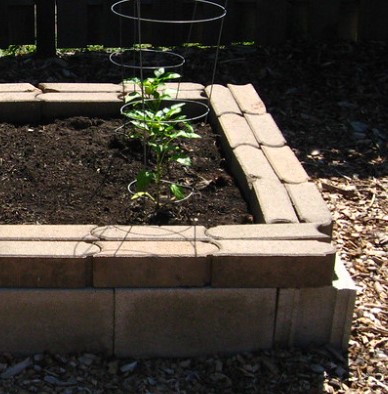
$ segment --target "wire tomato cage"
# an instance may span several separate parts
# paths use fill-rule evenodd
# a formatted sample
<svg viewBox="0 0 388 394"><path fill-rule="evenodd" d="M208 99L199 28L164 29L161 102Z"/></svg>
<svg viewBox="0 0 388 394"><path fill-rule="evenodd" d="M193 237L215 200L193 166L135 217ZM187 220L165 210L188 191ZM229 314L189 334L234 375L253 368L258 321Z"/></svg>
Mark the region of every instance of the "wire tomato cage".
<svg viewBox="0 0 388 394"><path fill-rule="evenodd" d="M111 5L111 11L119 17L120 50L111 53L109 57L111 62L122 69L122 95L124 99L129 90L125 83L125 73L132 69L131 78L138 76L143 82L145 73L151 73L160 69L177 71L180 77L176 85L175 98L160 100L161 109L169 105L182 104L182 114L187 122L193 122L206 121L210 111L209 105L215 78L224 23L224 19L227 13L227 0L128 0L121 0ZM151 31L155 33L162 26L174 30L174 40L182 44L188 44L193 42L193 34L194 26L201 31L202 25L218 23L218 31L216 26L214 35L215 39L215 53L212 71L210 92L206 103L200 101L179 99L179 92L186 59L187 51L190 45L186 45L186 51L184 55L175 52L169 48L157 49L148 44L143 42L143 38ZM119 127L116 131L123 129L133 120L125 113L136 106L142 106L143 112L146 104L153 100L146 97L144 91L140 88L140 97L125 104L121 108L120 112L129 119L126 123ZM124 34L130 34L130 30L122 28L124 23L132 26L133 45L128 48L123 48ZM187 37L175 36L176 31L181 32L178 27L186 27ZM181 11L182 18L175 16L179 14L171 10L171 6L178 6ZM172 124L181 122L178 120L170 120L161 122ZM132 191L134 183L132 182L128 190ZM135 83L132 91L137 91ZM163 34L158 39L163 41ZM162 12L158 14L158 10Z"/></svg>
<svg viewBox="0 0 388 394"><path fill-rule="evenodd" d="M225 17L227 13L227 0L179 0L121 0L111 5L111 11L120 18L120 47L123 41L124 30L122 24L123 19L131 23L133 28L133 44L131 48L121 49L110 54L110 61L123 69L132 69L134 73L138 72L142 81L144 77L144 71L150 71L162 68L169 70L179 70L182 76L183 68L186 62L185 57L171 50L149 49L143 41L143 30L157 31L157 25L183 25L188 27L187 37L175 37L177 42L188 43L193 42L193 26L219 22L218 32L216 32L215 53L211 83L211 87L214 83ZM169 4L183 3L179 6L191 11L189 16L185 11L185 18L174 18L175 14L173 11L171 17L165 18L158 17L153 10L159 4L163 4L162 8ZM180 82L178 85L178 95Z"/></svg>

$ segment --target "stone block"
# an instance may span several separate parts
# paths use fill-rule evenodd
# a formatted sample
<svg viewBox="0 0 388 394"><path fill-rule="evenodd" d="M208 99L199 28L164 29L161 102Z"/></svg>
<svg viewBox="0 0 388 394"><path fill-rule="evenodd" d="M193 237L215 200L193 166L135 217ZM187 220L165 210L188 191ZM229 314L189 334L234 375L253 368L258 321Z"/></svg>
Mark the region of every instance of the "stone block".
<svg viewBox="0 0 388 394"><path fill-rule="evenodd" d="M335 278L333 281L333 286L336 290L336 299L330 338L330 344L336 348L344 350L347 350L348 345L351 333L351 328L353 317L353 313L355 306L357 292L356 291L356 286L339 257L337 257L335 269Z"/></svg>
<svg viewBox="0 0 388 394"><path fill-rule="evenodd" d="M266 109L265 105L257 93L252 84L238 85L228 84L227 87L229 88L241 111L244 113L260 115L266 113Z"/></svg>
<svg viewBox="0 0 388 394"><path fill-rule="evenodd" d="M91 256L100 250L97 246L83 242L32 241L0 241L0 287L8 288L10 287L23 288L79 288L91 285L92 273L92 265Z"/></svg>
<svg viewBox="0 0 388 394"><path fill-rule="evenodd" d="M233 149L241 145L250 145L259 148L259 145L255 138L253 133L243 116L233 113L227 113L219 116L218 120L222 129L223 137L226 141L227 147L229 149Z"/></svg>
<svg viewBox="0 0 388 394"><path fill-rule="evenodd" d="M301 183L309 181L309 177L299 161L290 147L286 146L280 147L273 147L263 146L262 148L264 153L278 176L280 180L286 183Z"/></svg>
<svg viewBox="0 0 388 394"><path fill-rule="evenodd" d="M329 235L331 235L333 222L332 217L329 210L318 189L314 183L304 182L306 183L294 184L286 184L286 188L290 196L298 217L301 222L312 223L321 223L321 229L325 231Z"/></svg>
<svg viewBox="0 0 388 394"><path fill-rule="evenodd" d="M115 354L120 357L187 357L220 353L246 352L271 347L274 325L276 298L276 289L189 289L127 290L121 289L116 291L116 315Z"/></svg>
<svg viewBox="0 0 388 394"><path fill-rule="evenodd" d="M35 91L33 92L0 92L0 121L16 123L23 123L38 122L41 117L41 104L37 97L39 93Z"/></svg>
<svg viewBox="0 0 388 394"><path fill-rule="evenodd" d="M279 223L298 223L298 219L295 212L287 192L283 184L277 179L266 179L257 179L252 183L253 189L253 201L251 205L251 208L254 214L258 219L259 222L263 222L268 224Z"/></svg>
<svg viewBox="0 0 388 394"><path fill-rule="evenodd" d="M205 91L205 87L202 85L197 83L185 82L178 83L171 82L170 83L166 83L165 88L168 89L176 90L178 94L171 94L172 99L173 98L185 100L206 101L207 103L207 97Z"/></svg>
<svg viewBox="0 0 388 394"><path fill-rule="evenodd" d="M245 177L245 181L251 183L257 179L268 179L277 180L277 177L271 166L263 153L260 149L250 146L244 145L246 146L240 146L234 149L234 154L241 170L240 169L242 181Z"/></svg>
<svg viewBox="0 0 388 394"><path fill-rule="evenodd" d="M205 87L205 86L199 83L187 82L167 82L165 85L167 89L173 89L181 91L189 92L190 91L194 92L195 91L202 91L204 95L204 97L206 96L204 91Z"/></svg>
<svg viewBox="0 0 388 394"><path fill-rule="evenodd" d="M113 291L88 289L82 290L64 290L0 289L0 348L2 352L29 354L42 353L46 351L53 353L78 353L87 352L112 354L113 342Z"/></svg>
<svg viewBox="0 0 388 394"><path fill-rule="evenodd" d="M266 146L276 147L280 147L286 145L286 141L283 135L274 120L271 114L266 113L262 115L244 114L244 115L256 138L259 143Z"/></svg>
<svg viewBox="0 0 388 394"><path fill-rule="evenodd" d="M106 93L120 93L123 89L121 84L105 83L54 83L48 82L50 83L41 83L37 86L45 93Z"/></svg>
<svg viewBox="0 0 388 394"><path fill-rule="evenodd" d="M205 234L205 227L201 226L154 226L150 225L146 226L136 225L131 226L115 225L108 226L98 227L92 230L92 235L100 240L109 241L128 241L132 240L145 241L192 241L200 240L201 241L210 239Z"/></svg>
<svg viewBox="0 0 388 394"><path fill-rule="evenodd" d="M178 241L123 241L119 242L107 241L98 243L102 251L94 257L93 266L93 286L98 287L179 287L188 286L195 287L208 285L210 281L210 260L209 256L219 249L216 246L206 242Z"/></svg>
<svg viewBox="0 0 388 394"><path fill-rule="evenodd" d="M91 234L92 230L97 227L94 225L0 225L0 241L92 241L99 239Z"/></svg>
<svg viewBox="0 0 388 394"><path fill-rule="evenodd" d="M220 250L212 256L212 279L211 283L212 287L239 288L262 288L266 287L283 288L298 288L328 286L332 281L334 269L335 251L331 244L325 242L297 240L217 240Z"/></svg>
<svg viewBox="0 0 388 394"><path fill-rule="evenodd" d="M205 88L206 93L209 98L210 103L213 111L216 117L218 117L224 114L230 113L242 115L242 113L233 96L231 92L227 87L220 85L210 85Z"/></svg>
<svg viewBox="0 0 388 394"><path fill-rule="evenodd" d="M100 248L94 244L81 241L57 241L27 241L23 242L19 241L0 241L0 257L43 257L74 258L80 258L94 255L100 251Z"/></svg>
<svg viewBox="0 0 388 394"><path fill-rule="evenodd" d="M355 286L338 257L335 266L336 277L332 285L316 288L290 289L280 289L278 299L275 335L275 344L284 347L307 347L313 345L319 345L330 344L339 350L346 350L349 338L355 299Z"/></svg>
<svg viewBox="0 0 388 394"><path fill-rule="evenodd" d="M226 239L235 240L243 239L248 240L317 240L330 242L330 238L328 235L321 232L318 225L309 223L289 224L283 223L281 224L273 224L269 225L263 224L239 225L225 225L213 227L206 230L206 234L211 238L218 240Z"/></svg>
<svg viewBox="0 0 388 394"><path fill-rule="evenodd" d="M49 119L74 116L91 116L89 117L119 116L121 107L124 103L119 97L119 93L106 93L102 92L94 93L87 93L45 93L37 96L41 103L42 117L45 119Z"/></svg>
<svg viewBox="0 0 388 394"><path fill-rule="evenodd" d="M33 92L37 93L41 93L41 91L33 85L29 83L1 83L0 86L0 93L11 92L20 93Z"/></svg>

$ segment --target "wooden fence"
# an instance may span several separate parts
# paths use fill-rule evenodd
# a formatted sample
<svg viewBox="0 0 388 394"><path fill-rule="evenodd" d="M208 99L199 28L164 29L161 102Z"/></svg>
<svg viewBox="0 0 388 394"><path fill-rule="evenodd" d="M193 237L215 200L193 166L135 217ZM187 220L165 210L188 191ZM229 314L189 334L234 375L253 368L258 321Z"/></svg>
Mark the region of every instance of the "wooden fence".
<svg viewBox="0 0 388 394"><path fill-rule="evenodd" d="M244 41L255 41L259 44L275 44L291 38L369 40L388 41L388 0L227 0L227 15L224 21L223 42ZM136 39L133 21L120 18L112 13L110 7L118 0L0 0L0 48L5 48L10 45L37 44L39 51L43 54L54 54L55 48L76 47L98 44L109 47L130 46ZM142 42L167 45L180 44L189 39L194 42L215 43L218 29L218 22L196 24L189 37L182 25L143 24L143 33ZM141 0L142 8L150 15L158 15L158 18L175 19L186 19L191 11L192 0ZM226 0L211 0L221 5L225 5ZM135 0L130 0L129 5L133 7Z"/></svg>

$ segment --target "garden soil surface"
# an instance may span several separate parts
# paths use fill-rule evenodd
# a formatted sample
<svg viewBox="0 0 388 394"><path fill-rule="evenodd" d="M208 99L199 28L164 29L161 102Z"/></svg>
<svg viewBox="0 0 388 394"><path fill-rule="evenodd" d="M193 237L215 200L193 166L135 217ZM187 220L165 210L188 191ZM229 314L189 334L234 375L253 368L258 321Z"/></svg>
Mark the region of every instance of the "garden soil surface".
<svg viewBox="0 0 388 394"><path fill-rule="evenodd" d="M127 186L144 167L144 155L142 142L128 138L129 126L122 128L124 121L120 119L105 120L75 117L48 124L18 126L0 123L0 198L2 202L0 209L0 223L7 224L39 223L44 224L80 224L89 223L101 225L118 224L199 224L208 227L224 224L244 223L251 219L247 206L232 178L227 171L225 161L219 148L217 138L208 124L197 124L196 131L202 138L181 141L181 147L191 159L192 165L187 168L172 161L165 179L183 185L186 194L193 193L189 198L183 201L168 203L157 210L153 200L142 198L132 200ZM152 165L152 155L148 158Z"/></svg>

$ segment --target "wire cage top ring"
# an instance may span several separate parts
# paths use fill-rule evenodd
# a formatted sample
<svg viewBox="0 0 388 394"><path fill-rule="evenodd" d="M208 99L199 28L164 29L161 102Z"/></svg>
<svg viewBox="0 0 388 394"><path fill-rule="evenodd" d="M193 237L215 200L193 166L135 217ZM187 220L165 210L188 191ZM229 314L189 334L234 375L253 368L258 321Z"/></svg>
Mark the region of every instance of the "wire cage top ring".
<svg viewBox="0 0 388 394"><path fill-rule="evenodd" d="M196 18L195 14L192 19L160 19L145 17L138 15L128 13L125 13L118 9L123 5L132 3L134 4L136 0L121 0L111 6L112 12L119 16L136 21L156 23L181 24L185 24L202 23L215 21L224 18L227 12L225 8L221 5L212 2L207 0L193 0L195 5L200 4L208 6L209 10L212 9L216 13L207 17L200 17Z"/></svg>

